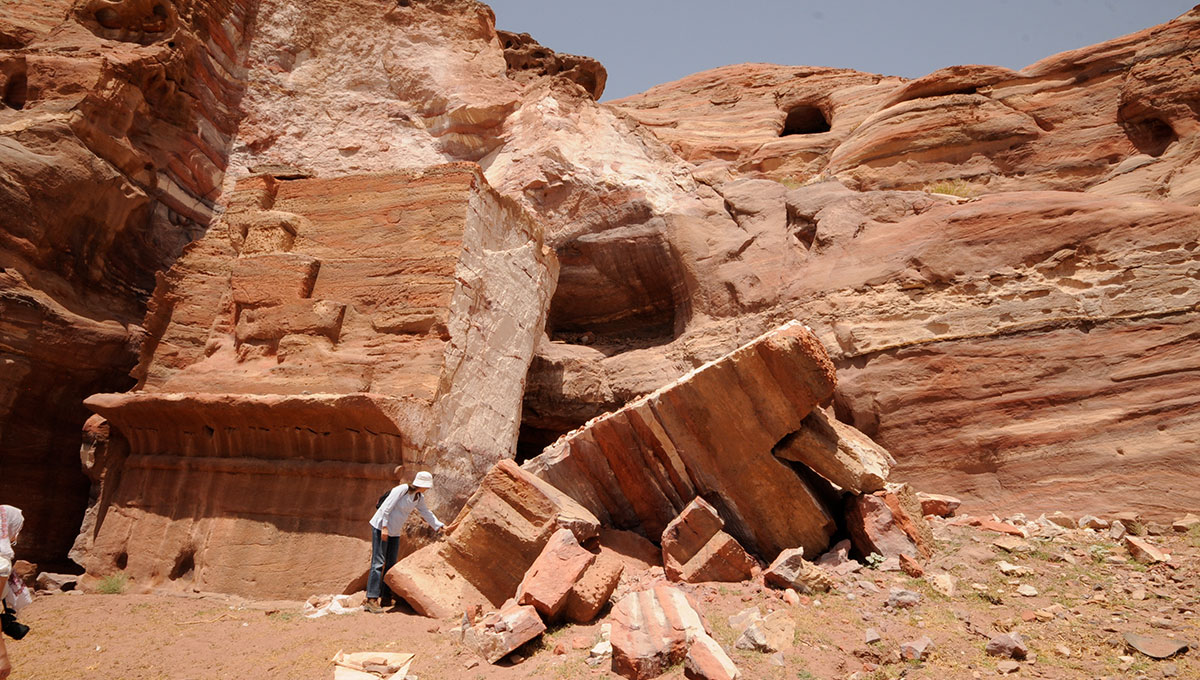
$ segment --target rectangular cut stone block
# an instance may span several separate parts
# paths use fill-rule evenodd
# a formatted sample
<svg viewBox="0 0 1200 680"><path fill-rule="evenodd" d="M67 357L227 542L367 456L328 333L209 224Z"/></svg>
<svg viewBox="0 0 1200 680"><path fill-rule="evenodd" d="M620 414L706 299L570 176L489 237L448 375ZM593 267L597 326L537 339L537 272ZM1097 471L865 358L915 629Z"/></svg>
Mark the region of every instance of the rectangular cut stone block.
<svg viewBox="0 0 1200 680"><path fill-rule="evenodd" d="M477 592L494 608L514 595L525 576L552 536L561 529L567 529L574 539L586 541L599 534L599 522L577 503L560 491L518 467L513 461L505 460L493 467L447 530L449 535L445 541L403 558L388 573L386 579L390 587L423 614L440 618L452 615ZM465 591L461 581L469 582L471 590Z"/></svg>
<svg viewBox="0 0 1200 680"><path fill-rule="evenodd" d="M673 520L669 524L662 534L661 540L664 568L668 577L677 581L684 565L700 552L711 539L719 533L724 523L713 507L702 498L697 497Z"/></svg>
<svg viewBox="0 0 1200 680"><path fill-rule="evenodd" d="M595 555L581 547L571 531L563 527L553 534L525 575L518 589L518 604L530 604L545 617L552 619L561 612L573 587L587 569L595 560Z"/></svg>
<svg viewBox="0 0 1200 680"><path fill-rule="evenodd" d="M312 292L321 261L309 256L295 253L246 254L239 258L233 268L231 279L234 302L241 306L256 307L277 305L309 297Z"/></svg>
<svg viewBox="0 0 1200 680"><path fill-rule="evenodd" d="M586 624L594 620L615 591L625 567L620 555L602 546L599 553L592 564L574 584L568 597L563 615L568 622Z"/></svg>
<svg viewBox="0 0 1200 680"><path fill-rule="evenodd" d="M692 638L707 634L707 629L700 615L682 591L672 586L661 585L652 589L629 594L615 604L612 614L613 627L610 640L613 648L613 670L631 680L642 680L660 675L669 667L684 660Z"/></svg>
<svg viewBox="0 0 1200 680"><path fill-rule="evenodd" d="M308 597L320 580L320 592L341 592L366 569L373 501L393 484L392 467L432 471L437 482L427 501L442 520L454 517L494 463L514 455L526 373L554 290L558 264L536 224L516 204L492 191L475 164L459 163L408 171L314 179L246 178L224 198L228 209L161 277L147 316L136 390L128 395L97 395L87 404L110 420L127 455L109 457L93 518L98 519L81 558L90 573L104 574L127 562L126 572L138 585L196 587L258 597ZM543 521L518 549L519 570L500 579L509 595L552 530ZM405 554L423 542L415 532L406 532ZM496 511L535 524L515 511ZM497 584L481 579L489 596Z"/></svg>
<svg viewBox="0 0 1200 680"><path fill-rule="evenodd" d="M799 322L790 322L615 412L599 417L569 434L526 463L528 469L568 493L606 523L656 537L696 495L721 503L727 531L749 548L770 559L784 548L800 545L813 555L825 548L835 527L832 517L807 481L771 452L780 439L800 428L803 420L819 402L831 396L835 383L834 368L817 338Z"/></svg>
<svg viewBox="0 0 1200 680"><path fill-rule="evenodd" d="M733 537L720 530L683 566L674 580L694 583L710 581L723 582L740 582L751 578L756 562Z"/></svg>
<svg viewBox="0 0 1200 680"><path fill-rule="evenodd" d="M542 634L547 629L534 607L513 604L484 616L480 621L463 631L463 643L491 663L496 663L520 646Z"/></svg>

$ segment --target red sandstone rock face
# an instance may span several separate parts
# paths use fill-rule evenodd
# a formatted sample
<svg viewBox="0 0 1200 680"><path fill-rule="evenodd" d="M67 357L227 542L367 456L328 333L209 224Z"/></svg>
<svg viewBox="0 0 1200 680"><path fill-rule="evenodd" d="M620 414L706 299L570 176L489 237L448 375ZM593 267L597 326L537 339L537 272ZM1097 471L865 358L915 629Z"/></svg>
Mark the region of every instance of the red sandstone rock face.
<svg viewBox="0 0 1200 680"><path fill-rule="evenodd" d="M1192 70L1171 66L1191 49L1192 15L1162 27L1044 61L1016 74L981 66L948 68L911 83L842 71L751 65L712 70L616 103L694 164L697 203L664 216L664 238L679 273L665 314L676 330L648 338L605 332L560 334L538 349L526 400L528 424L566 429L720 355L781 318L798 318L815 328L842 374L835 413L882 444L899 462L894 474L921 488L951 492L978 506L1051 510L1060 505L1098 510L1128 505L1161 515L1195 504L1194 464L1184 452L1197 435L1194 371L1180 357L1194 352L1196 233L1192 189L1194 115L1184 112ZM600 233L593 241L633 262L636 232L623 228ZM915 191L946 179L962 179L978 199ZM806 102L828 115L829 130L796 106ZM813 183L790 191L758 177ZM791 109L796 133L780 136ZM1129 493L1151 483L1167 493ZM595 247L588 258L602 262L605 251ZM777 105L779 92L798 95ZM643 235L639 254L651 252Z"/></svg>
<svg viewBox="0 0 1200 680"><path fill-rule="evenodd" d="M0 446L5 458L0 494L26 511L29 557L48 567L63 563L72 527L79 523L87 497L87 482L75 465L80 438L66 423L82 424L87 415L80 402L90 392L128 388L126 373L135 361L144 306L154 286L156 272L167 268L186 243L200 235L211 219L235 127L242 88L234 70L244 51L253 4L239 0L79 3L58 1L8 4L0 20L0 320Z"/></svg>
<svg viewBox="0 0 1200 680"><path fill-rule="evenodd" d="M724 67L691 76L612 103L648 126L682 156L696 163L719 158L738 172L756 172L800 182L831 175L858 189L921 188L939 181L961 179L980 192L1052 189L1169 198L1193 204L1200 196L1194 173L1196 116L1186 93L1194 91L1194 70L1185 66L1198 30L1191 15L1106 43L1053 56L1018 72L978 65L949 67L912 81L842 70L752 64Z"/></svg>
<svg viewBox="0 0 1200 680"><path fill-rule="evenodd" d="M186 580L192 587L262 596L341 591L361 572L373 500L391 485L391 466L431 470L438 482L428 504L445 519L456 513L492 463L514 455L523 379L553 291L556 264L538 229L519 208L493 193L473 165L458 164L402 173L291 181L260 175L240 183L223 218L186 252L155 292L137 391L95 396L87 403L111 422L128 443L130 458L109 471L93 545L84 562L92 573L121 568L138 581L179 580L181 559L196 567ZM245 575L237 563L276 564L278 576ZM291 548L259 538L278 530Z"/></svg>
<svg viewBox="0 0 1200 680"><path fill-rule="evenodd" d="M0 369L0 443L7 464L0 491L28 510L30 543L61 557L85 500L85 481L72 473L87 393L126 388L125 370L161 345L139 328L153 281L223 208L245 217L247 263L204 285L213 306L244 305L247 313L228 326L178 325L169 345L212 355L137 376L215 388L250 379L199 368L261 363L260 380L277 391L350 390L377 380L366 364L324 346L336 327L363 321L305 286L331 267L277 251L304 226L274 208L237 206L233 187L250 174L328 179L462 160L480 161L490 184L535 216L563 265L544 338L538 346L524 397L522 455L534 455L560 434L653 391L792 317L812 326L842 373L835 413L886 446L899 462L895 474L924 488L958 494L970 505L1106 511L1117 505L1159 514L1197 503L1190 443L1197 437L1194 320L1197 202L1194 15L1114 41L1048 58L1017 73L986 66L949 67L912 81L835 69L747 65L705 72L608 106L597 103L574 81L528 74L590 70L547 55L514 72L524 47L505 49L485 5L447 0L395 4L361 0L234 0L73 4L55 0L0 17ZM380 384L429 393L439 316L413 298L369 332L418 338L398 355L359 336L339 338L382 363ZM464 431L461 420L487 407L461 393L439 403L439 437ZM945 180L962 180L979 201L915 191ZM264 298L261 282L288 279L287 297ZM461 443L456 461L467 464L482 437ZM208 238L189 251L192 258L217 257ZM328 375L291 369L329 361ZM466 361L483 336L454 350ZM1129 494L1152 479L1158 494ZM787 184L835 178L787 192ZM353 281L329 282L340 295Z"/></svg>

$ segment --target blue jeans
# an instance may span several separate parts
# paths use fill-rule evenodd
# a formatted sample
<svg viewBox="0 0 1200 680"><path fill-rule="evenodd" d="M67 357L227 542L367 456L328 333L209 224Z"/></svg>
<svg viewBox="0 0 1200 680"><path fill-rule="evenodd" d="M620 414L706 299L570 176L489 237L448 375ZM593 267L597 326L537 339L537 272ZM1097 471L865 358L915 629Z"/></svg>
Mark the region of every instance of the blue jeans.
<svg viewBox="0 0 1200 680"><path fill-rule="evenodd" d="M385 589L390 597L391 592L383 582L384 573L395 564L399 546L399 536L389 536L386 542L386 548L380 530L372 528L372 552L366 592L367 598L380 598Z"/></svg>

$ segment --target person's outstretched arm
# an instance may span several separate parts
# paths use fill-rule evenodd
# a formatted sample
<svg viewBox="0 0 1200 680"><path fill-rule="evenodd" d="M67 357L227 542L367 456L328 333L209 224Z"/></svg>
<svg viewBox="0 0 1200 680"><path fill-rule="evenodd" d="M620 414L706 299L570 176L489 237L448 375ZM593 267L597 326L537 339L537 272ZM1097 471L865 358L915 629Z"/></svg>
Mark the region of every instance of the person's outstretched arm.
<svg viewBox="0 0 1200 680"><path fill-rule="evenodd" d="M439 531L445 526L427 507L423 493L418 499L416 503L417 510L424 519L435 531Z"/></svg>

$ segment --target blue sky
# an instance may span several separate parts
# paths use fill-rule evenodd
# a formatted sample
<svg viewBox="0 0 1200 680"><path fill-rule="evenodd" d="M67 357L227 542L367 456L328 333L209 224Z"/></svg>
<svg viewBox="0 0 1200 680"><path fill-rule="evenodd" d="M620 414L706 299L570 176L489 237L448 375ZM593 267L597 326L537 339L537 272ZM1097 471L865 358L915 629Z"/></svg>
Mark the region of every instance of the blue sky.
<svg viewBox="0 0 1200 680"><path fill-rule="evenodd" d="M823 2L767 0L489 0L501 29L526 32L551 49L598 58L610 73L604 100L622 97L695 72L727 64L753 62L840 67L915 78L942 67L965 63L992 64L1018 69L1054 53L1089 45L1168 21L1192 8L1194 0L965 0L936 2L931 0L827 0Z"/></svg>

